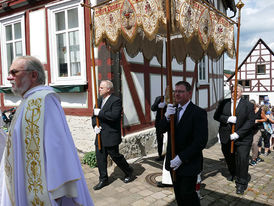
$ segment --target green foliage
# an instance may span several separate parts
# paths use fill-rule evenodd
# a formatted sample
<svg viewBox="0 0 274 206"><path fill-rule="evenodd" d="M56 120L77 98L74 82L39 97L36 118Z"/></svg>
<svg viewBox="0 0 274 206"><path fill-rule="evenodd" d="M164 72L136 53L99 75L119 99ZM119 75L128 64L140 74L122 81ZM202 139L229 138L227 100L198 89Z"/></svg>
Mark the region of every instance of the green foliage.
<svg viewBox="0 0 274 206"><path fill-rule="evenodd" d="M91 152L86 153L83 158L82 161L83 164L87 164L88 165L92 168L96 167L97 166L96 157L95 151L91 151Z"/></svg>

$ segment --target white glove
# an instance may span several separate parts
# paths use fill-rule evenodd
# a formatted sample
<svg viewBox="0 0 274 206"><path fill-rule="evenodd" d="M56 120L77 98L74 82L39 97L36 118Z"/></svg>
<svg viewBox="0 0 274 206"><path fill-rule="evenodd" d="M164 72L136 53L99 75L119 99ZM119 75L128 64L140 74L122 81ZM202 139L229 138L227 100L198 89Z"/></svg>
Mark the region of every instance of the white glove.
<svg viewBox="0 0 274 206"><path fill-rule="evenodd" d="M165 115L168 121L170 119L170 115L171 115L175 114L176 110L176 107L173 106L173 104L169 104L168 103L167 108Z"/></svg>
<svg viewBox="0 0 274 206"><path fill-rule="evenodd" d="M98 116L101 109L97 108L94 108L94 112L93 112L95 116Z"/></svg>
<svg viewBox="0 0 274 206"><path fill-rule="evenodd" d="M234 132L234 133L230 135L230 139L233 141L238 139L239 137L239 135L238 134Z"/></svg>
<svg viewBox="0 0 274 206"><path fill-rule="evenodd" d="M237 124L236 123L237 117L235 116L230 116L227 121L229 123Z"/></svg>
<svg viewBox="0 0 274 206"><path fill-rule="evenodd" d="M174 169L175 170L177 170L180 166L182 163L182 162L178 155L176 155L176 157L172 160L170 162L170 167Z"/></svg>
<svg viewBox="0 0 274 206"><path fill-rule="evenodd" d="M101 126L97 127L97 126L94 127L94 131L97 135L98 134L101 132L102 128Z"/></svg>
<svg viewBox="0 0 274 206"><path fill-rule="evenodd" d="M166 103L165 102L161 102L158 104L158 108L162 108L161 109L165 107Z"/></svg>

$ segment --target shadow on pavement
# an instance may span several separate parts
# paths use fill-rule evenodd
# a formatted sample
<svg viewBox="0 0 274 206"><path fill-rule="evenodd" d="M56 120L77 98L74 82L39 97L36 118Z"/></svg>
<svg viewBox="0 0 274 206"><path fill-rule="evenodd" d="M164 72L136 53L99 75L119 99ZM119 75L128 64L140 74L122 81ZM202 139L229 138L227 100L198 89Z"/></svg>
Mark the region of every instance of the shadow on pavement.
<svg viewBox="0 0 274 206"><path fill-rule="evenodd" d="M213 206L224 206L228 205L243 206L268 206L268 204L266 204L254 201L255 200L249 200L244 198L244 196L239 196L239 197L217 192L218 191L214 191L203 188L201 188L201 194L202 198L200 202L202 206L208 205Z"/></svg>
<svg viewBox="0 0 274 206"><path fill-rule="evenodd" d="M119 179L123 180L125 176L124 172L117 166L116 165L113 171L109 177L109 183L112 183L113 182L117 179ZM135 179L142 174L145 170L145 168L139 163L133 163L129 165L134 169L133 175L135 176Z"/></svg>

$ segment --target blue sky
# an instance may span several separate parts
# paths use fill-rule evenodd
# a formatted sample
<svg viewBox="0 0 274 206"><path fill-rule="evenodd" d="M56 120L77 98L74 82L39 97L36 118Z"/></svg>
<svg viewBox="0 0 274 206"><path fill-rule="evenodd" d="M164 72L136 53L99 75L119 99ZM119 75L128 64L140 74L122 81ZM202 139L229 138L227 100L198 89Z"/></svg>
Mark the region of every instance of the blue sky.
<svg viewBox="0 0 274 206"><path fill-rule="evenodd" d="M240 33L239 56L239 66L244 59L248 54L260 37L274 52L274 0L241 0L245 5L241 10L241 22ZM225 62L224 69L229 70L235 71L235 67L236 59L231 59L225 55ZM237 29L235 26L235 47L236 49ZM228 12L228 16L232 16L231 12ZM232 20L237 20L237 15ZM235 0L236 4L239 0Z"/></svg>

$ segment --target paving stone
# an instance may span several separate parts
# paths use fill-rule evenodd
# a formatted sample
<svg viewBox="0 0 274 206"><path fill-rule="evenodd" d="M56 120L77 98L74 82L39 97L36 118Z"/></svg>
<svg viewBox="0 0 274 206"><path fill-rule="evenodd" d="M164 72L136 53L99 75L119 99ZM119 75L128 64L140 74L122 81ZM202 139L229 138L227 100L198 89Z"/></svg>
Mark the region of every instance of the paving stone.
<svg viewBox="0 0 274 206"><path fill-rule="evenodd" d="M204 170L202 174L202 184L200 192L203 198L201 200L201 206L221 206L225 205L236 206L240 205L255 206L274 205L273 191L274 185L274 180L273 176L274 172L273 163L274 151L269 157L265 158L265 162L259 164L254 167L249 167L249 172L251 175L251 180L244 195L236 195L235 182L231 182L227 181L226 176L228 173L219 144L216 144L211 147L204 150ZM134 181L127 184L123 183L121 179L124 175L115 164L107 169L110 175L110 185L107 186L97 191L95 191L91 188L98 183L98 169L83 165L83 169L88 187L91 195L96 206L107 206L111 205L116 206L147 206L159 205L168 206L177 206L174 195L173 188L159 188L154 185L148 183L146 180L147 175L154 173L161 173L162 164L154 161L157 154L140 158L139 159L131 162L135 170L137 177Z"/></svg>

